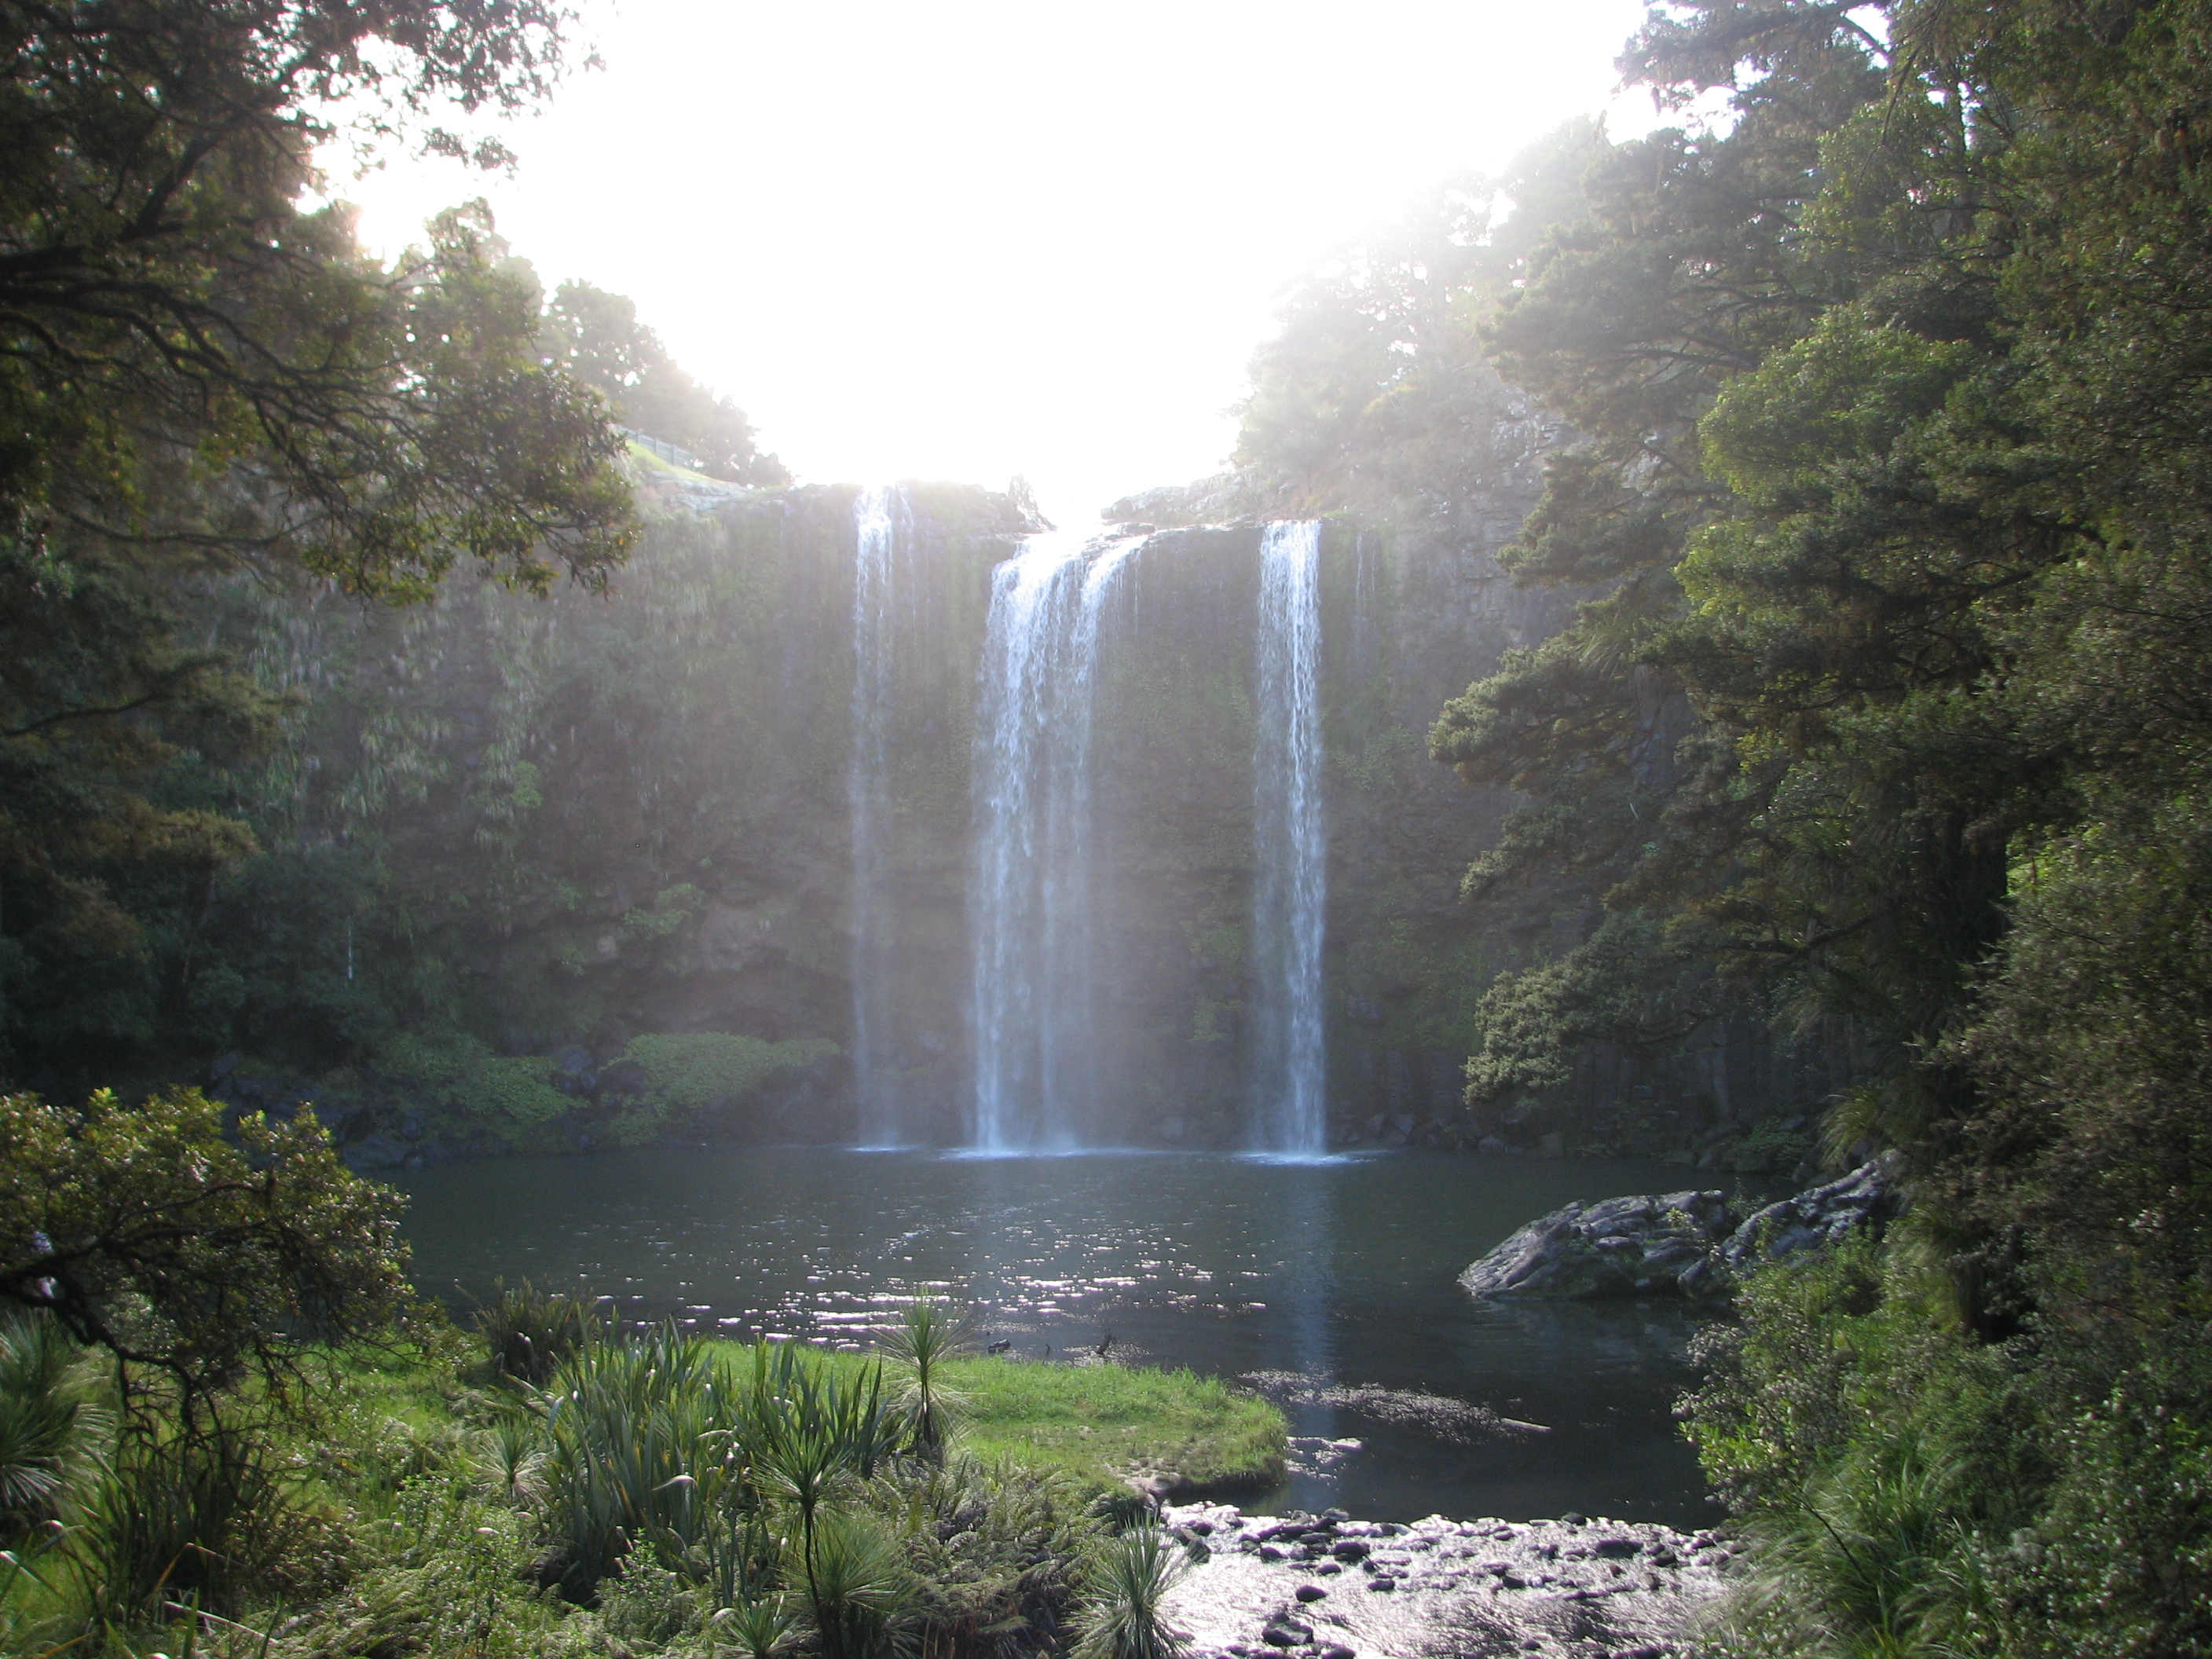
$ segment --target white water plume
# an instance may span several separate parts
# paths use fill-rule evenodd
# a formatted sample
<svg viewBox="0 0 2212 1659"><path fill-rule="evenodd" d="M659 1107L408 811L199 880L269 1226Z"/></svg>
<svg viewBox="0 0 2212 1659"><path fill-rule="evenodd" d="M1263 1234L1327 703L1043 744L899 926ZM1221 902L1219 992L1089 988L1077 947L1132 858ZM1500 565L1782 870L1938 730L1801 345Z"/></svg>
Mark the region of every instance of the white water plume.
<svg viewBox="0 0 2212 1659"><path fill-rule="evenodd" d="M1326 1068L1322 999L1322 966L1327 888L1327 836L1322 794L1322 746L1319 706L1320 619L1318 587L1319 520L1268 524L1262 533L1258 629L1255 807L1255 877L1252 923L1252 961L1257 987L1252 1069L1254 1149L1294 1158L1326 1152Z"/></svg>
<svg viewBox="0 0 2212 1659"><path fill-rule="evenodd" d="M987 1152L1073 1150L1096 1143L1097 1078L1091 739L1102 608L1139 538L1095 543L1063 534L1033 537L994 571L981 673L974 774L975 836L969 919L974 964L969 1016L975 1079L972 1149Z"/></svg>
<svg viewBox="0 0 2212 1659"><path fill-rule="evenodd" d="M853 1063L858 1107L858 1139L863 1146L893 1147L905 1143L890 1031L894 936L889 878L894 823L890 768L891 731L896 706L896 576L902 529L910 525L910 507L901 489L880 485L863 491L854 502L855 546L853 631L855 665L851 707L851 752L848 780L853 850L852 905Z"/></svg>

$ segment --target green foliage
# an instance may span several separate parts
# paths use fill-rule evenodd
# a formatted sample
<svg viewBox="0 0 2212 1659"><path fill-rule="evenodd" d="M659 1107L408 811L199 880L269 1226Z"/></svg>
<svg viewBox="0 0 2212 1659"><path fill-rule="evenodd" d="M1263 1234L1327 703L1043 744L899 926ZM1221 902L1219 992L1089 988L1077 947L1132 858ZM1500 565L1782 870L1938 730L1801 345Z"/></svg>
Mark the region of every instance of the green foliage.
<svg viewBox="0 0 2212 1659"><path fill-rule="evenodd" d="M110 1416L100 1403L103 1378L52 1314L11 1309L0 1315L0 1547L23 1547L33 1528L69 1516L99 1468Z"/></svg>
<svg viewBox="0 0 2212 1659"><path fill-rule="evenodd" d="M11 329L0 382L0 874L17 1024L55 1045L148 1038L149 985L85 994L79 986L141 975L172 920L193 934L218 872L253 854L258 840L220 775L265 754L292 700L239 670L189 618L211 578L249 569L261 583L321 585L395 599L422 599L462 559L505 582L542 592L560 575L601 586L633 535L619 448L594 394L539 362L536 287L507 260L480 205L440 215L422 246L387 269L360 252L348 209L303 209L333 106L389 137L434 105L510 112L544 94L561 75L565 9L532 3L457 13L415 4L208 7L176 3L9 15L1 94L13 132L0 210L14 255L0 283ZM237 1000L218 973L208 987L219 1007Z"/></svg>
<svg viewBox="0 0 2212 1659"><path fill-rule="evenodd" d="M884 1398L877 1361L788 1346L703 1343L660 1331L635 1344L601 1342L572 1354L555 1386L525 1403L465 1386L483 1368L459 1333L424 1324L422 1341L333 1356L326 1413L266 1419L227 1440L174 1438L162 1423L89 1464L71 1523L0 1559L0 1630L15 1647L111 1655L201 1651L302 1659L373 1652L463 1651L558 1659L665 1654L677 1659L809 1652L877 1659L919 1650L952 1659L994 1659L1061 1646L1074 1608L1076 1578L1100 1533L1091 1483L1024 1462L978 1459L956 1443L938 1459L915 1456L910 1427ZM1026 1372L1081 1401L1104 1370L963 1362L980 1371ZM607 1550L597 1575L580 1571L579 1543ZM1186 1376L1158 1394L1170 1400L1198 1386ZM811 1535L800 1491L814 1493Z"/></svg>
<svg viewBox="0 0 2212 1659"><path fill-rule="evenodd" d="M964 1401L943 1382L944 1364L969 1344L969 1327L963 1314L925 1295L912 1301L902 1310L900 1324L884 1339L884 1349L902 1376L897 1401L908 1416L912 1442L918 1455L930 1461L941 1461L948 1435Z"/></svg>
<svg viewBox="0 0 2212 1659"><path fill-rule="evenodd" d="M125 1443L89 1514L72 1540L71 1566L80 1578L88 1622L103 1630L125 1631L166 1623L173 1605L235 1609L249 1598L294 1588L328 1588L295 1576L314 1568L298 1534L315 1523L295 1507L284 1485L277 1449L258 1433L226 1431L164 1441L135 1436Z"/></svg>
<svg viewBox="0 0 2212 1659"><path fill-rule="evenodd" d="M1098 1546L1085 1570L1082 1605L1075 1626L1078 1659L1180 1659L1189 1651L1188 1644L1164 1624L1160 1603L1188 1565L1179 1547L1157 1527L1144 1527L1110 1536Z"/></svg>
<svg viewBox="0 0 2212 1659"><path fill-rule="evenodd" d="M228 1139L217 1109L188 1089L126 1106L105 1091L73 1110L23 1094L0 1097L0 1297L18 1306L50 1311L80 1340L98 1345L123 1360L125 1382L139 1387L154 1376L182 1391L187 1406L251 1368L268 1387L283 1386L307 1343L356 1341L384 1331L405 1306L395 1194L351 1176L309 1116L284 1126L248 1116Z"/></svg>
<svg viewBox="0 0 2212 1659"><path fill-rule="evenodd" d="M945 1380L968 1400L962 1414L961 1443L981 1458L1016 1458L1035 1467L1066 1471L1094 1492L1118 1490L1131 1474L1161 1474L1200 1486L1264 1488L1280 1478L1286 1450L1284 1418L1265 1401L1189 1372L1103 1364L1066 1366L972 1357L946 1362Z"/></svg>
<svg viewBox="0 0 2212 1659"><path fill-rule="evenodd" d="M448 1476L434 1474L416 1479L403 1488L364 1546L373 1552L340 1595L317 1599L289 1640L263 1643L257 1629L241 1644L244 1651L289 1656L410 1652L483 1654L489 1659L552 1659L552 1656L586 1655L597 1646L557 1595L535 1588L532 1569L538 1546L528 1516L514 1510L476 1497ZM283 1621L266 1613L258 1622L266 1629Z"/></svg>
<svg viewBox="0 0 2212 1659"><path fill-rule="evenodd" d="M495 1372L534 1387L547 1384L560 1364L578 1350L597 1343L603 1335L603 1323L595 1304L581 1297L538 1291L526 1279L515 1288L499 1285L493 1302L477 1314L474 1322Z"/></svg>
<svg viewBox="0 0 2212 1659"><path fill-rule="evenodd" d="M728 1032L651 1034L630 1039L622 1054L644 1069L650 1087L677 1110L690 1115L750 1093L780 1069L806 1066L840 1053L837 1044L819 1038L775 1042Z"/></svg>
<svg viewBox="0 0 2212 1659"><path fill-rule="evenodd" d="M814 1632L828 1659L855 1659L894 1650L905 1632L916 1597L912 1578L894 1536L872 1515L864 1510L841 1509L830 1510L805 1530L800 1573L806 1583Z"/></svg>
<svg viewBox="0 0 2212 1659"><path fill-rule="evenodd" d="M552 1085L550 1063L541 1056L501 1056L472 1037L453 1036L441 1042L428 1041L417 1032L403 1032L382 1043L373 1056L377 1070L405 1081L424 1105L441 1109L459 1134L489 1137L496 1145L521 1151L537 1144L534 1132L570 1111L576 1103Z"/></svg>
<svg viewBox="0 0 2212 1659"><path fill-rule="evenodd" d="M1392 232L1354 249L1292 295L1279 333L1254 356L1251 392L1243 409L1237 459L1259 495L1295 511L1352 505L1407 508L1421 516L1474 517L1511 457L1492 436L1513 416L1509 398L1484 356L1478 328L1547 231L1584 211L1572 183L1602 146L1595 125L1577 120L1530 147L1497 176L1462 176L1437 190Z"/></svg>
<svg viewBox="0 0 2212 1659"><path fill-rule="evenodd" d="M757 485L787 483L791 477L775 456L758 452L750 423L732 400L702 387L672 362L656 333L638 322L633 301L577 280L561 283L547 308L545 331L557 365L608 399L623 422L653 436L695 453L708 477Z"/></svg>
<svg viewBox="0 0 2212 1659"><path fill-rule="evenodd" d="M1475 1012L1483 1046L1466 1064L1470 1098L1489 1100L1520 1090L1543 1090L1566 1082L1573 1054L1589 1041L1604 1039L1637 1047L1656 1046L1686 1034L1716 1012L1717 1002L1705 964L1687 947L1668 939L1649 918L1634 915L1608 917L1585 945L1559 959L1498 975Z"/></svg>
<svg viewBox="0 0 2212 1659"><path fill-rule="evenodd" d="M1962 1285L1932 1245L1940 1223L1919 1218L1886 1249L1862 1240L1813 1261L1763 1268L1743 1290L1741 1327L1715 1327L1699 1341L1709 1379L1681 1407L1708 1474L1735 1514L1751 1546L1754 1576L1729 1608L1722 1650L1748 1655L2178 1653L2197 1650L2207 1638L2201 1589L2212 1547L2204 1506L2208 1472L2205 1389L2212 1358L2196 1322L2094 1325L2048 1322L2001 1346L1978 1340L1956 1317Z"/></svg>
<svg viewBox="0 0 2212 1659"><path fill-rule="evenodd" d="M1080 1560L1097 1534L1079 1486L1065 1476L1004 1459L986 1462L957 1450L939 1463L924 1463L903 1479L872 1484L866 1500L870 1509L901 1540L911 1576L914 1609L925 1640L961 1653L981 1654L1052 1640L1066 1624Z"/></svg>

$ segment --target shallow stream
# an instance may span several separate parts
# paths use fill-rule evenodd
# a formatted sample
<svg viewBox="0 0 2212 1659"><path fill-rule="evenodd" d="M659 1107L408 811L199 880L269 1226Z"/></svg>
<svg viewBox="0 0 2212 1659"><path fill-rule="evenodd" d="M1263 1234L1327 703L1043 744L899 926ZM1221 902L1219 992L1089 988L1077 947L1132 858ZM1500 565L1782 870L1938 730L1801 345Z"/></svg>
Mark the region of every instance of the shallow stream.
<svg viewBox="0 0 2212 1659"><path fill-rule="evenodd" d="M1698 1318L1675 1302L1478 1305L1455 1282L1461 1269L1518 1226L1565 1202L1691 1185L1681 1166L1626 1161L1540 1162L1406 1153L1295 1164L1203 1153L1000 1158L811 1148L685 1147L579 1158L488 1160L406 1172L416 1283L465 1307L501 1278L608 1294L623 1319L678 1318L705 1333L864 1343L915 1289L950 1293L969 1304L986 1340L1007 1342L1009 1363L1086 1358L1110 1337L1112 1358L1261 1381L1288 1409L1299 1454L1284 1489L1243 1499L1248 1507L1339 1505L1366 1519L1588 1513L1691 1527L1711 1519L1695 1462L1671 1421L1671 1401L1692 1377L1684 1355ZM1484 1413L1547 1431L1495 1427Z"/></svg>

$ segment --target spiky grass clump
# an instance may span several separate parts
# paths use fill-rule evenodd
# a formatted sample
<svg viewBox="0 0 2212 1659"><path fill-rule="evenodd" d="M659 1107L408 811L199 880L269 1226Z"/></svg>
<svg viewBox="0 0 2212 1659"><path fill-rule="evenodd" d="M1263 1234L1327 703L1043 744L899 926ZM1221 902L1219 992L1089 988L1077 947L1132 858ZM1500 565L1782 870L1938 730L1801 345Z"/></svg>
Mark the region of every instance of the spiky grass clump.
<svg viewBox="0 0 2212 1659"><path fill-rule="evenodd" d="M599 1341L605 1331L595 1304L584 1297L538 1291L526 1279L516 1287L499 1286L494 1302L480 1309L473 1321L495 1372L534 1387L544 1387L569 1356Z"/></svg>
<svg viewBox="0 0 2212 1659"><path fill-rule="evenodd" d="M917 1601L915 1585L896 1540L875 1516L861 1510L837 1509L823 1511L801 1545L805 1556L792 1576L804 1580L813 1628L826 1659L860 1659L900 1647Z"/></svg>
<svg viewBox="0 0 2212 1659"><path fill-rule="evenodd" d="M13 1545L68 1512L97 1475L112 1418L100 1401L100 1378L82 1352L50 1314L11 1311L0 1316L0 1544Z"/></svg>
<svg viewBox="0 0 2212 1659"><path fill-rule="evenodd" d="M968 1322L957 1309L924 1295L905 1308L900 1325L884 1338L883 1346L902 1375L898 1400L910 1426L914 1452L928 1462L941 1462L945 1444L967 1397L946 1385L944 1367L967 1348L970 1334Z"/></svg>
<svg viewBox="0 0 2212 1659"><path fill-rule="evenodd" d="M1163 1607L1166 1595L1188 1568L1188 1559L1169 1536L1156 1527L1144 1527L1112 1536L1097 1547L1083 1574L1083 1601L1075 1622L1077 1659L1184 1659L1189 1651L1188 1641L1164 1621Z"/></svg>

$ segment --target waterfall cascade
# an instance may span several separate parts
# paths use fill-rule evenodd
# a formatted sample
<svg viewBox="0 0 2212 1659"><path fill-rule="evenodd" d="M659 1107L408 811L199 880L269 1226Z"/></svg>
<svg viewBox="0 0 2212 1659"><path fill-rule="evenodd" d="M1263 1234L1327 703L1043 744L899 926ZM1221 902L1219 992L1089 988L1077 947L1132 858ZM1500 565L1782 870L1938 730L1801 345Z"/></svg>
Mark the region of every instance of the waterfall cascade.
<svg viewBox="0 0 2212 1659"><path fill-rule="evenodd" d="M1318 702L1320 635L1318 582L1319 520L1269 524L1263 532L1257 646L1257 730L1255 756L1255 887L1251 933L1254 975L1258 989L1252 1032L1253 1142L1255 1150L1294 1156L1317 1156L1326 1152L1325 1060L1322 998L1322 963L1327 884L1327 836L1322 799L1322 743Z"/></svg>
<svg viewBox="0 0 2212 1659"><path fill-rule="evenodd" d="M979 1152L1067 1151L1097 1143L1091 735L1103 605L1141 538L1096 540L1063 534L1033 537L994 570L982 666L973 777L975 835L969 918L973 957L970 1019L974 1073L973 1147Z"/></svg>
<svg viewBox="0 0 2212 1659"><path fill-rule="evenodd" d="M852 912L853 1061L857 1096L859 1139L864 1146L895 1146L904 1142L890 1033L891 969L895 942L889 878L893 825L890 750L896 696L896 574L902 530L910 526L910 507L897 487L882 486L864 490L854 502L855 550L853 626L855 666L851 703L851 753L848 779L853 852Z"/></svg>

